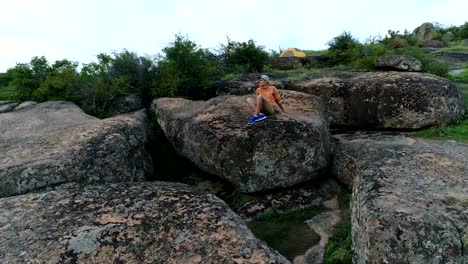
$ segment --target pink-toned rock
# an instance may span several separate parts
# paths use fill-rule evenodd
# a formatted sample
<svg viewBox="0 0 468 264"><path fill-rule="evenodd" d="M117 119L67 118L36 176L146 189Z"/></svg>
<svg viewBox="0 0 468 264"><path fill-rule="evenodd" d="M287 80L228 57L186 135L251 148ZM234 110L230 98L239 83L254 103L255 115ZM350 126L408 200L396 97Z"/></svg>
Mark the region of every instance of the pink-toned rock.
<svg viewBox="0 0 468 264"><path fill-rule="evenodd" d="M0 258L2 263L175 263L250 263L285 264L290 262L278 253L256 238L239 216L234 213L226 204L215 196L183 184L156 182L126 183L89 186L83 189L56 190L43 193L33 193L0 199Z"/></svg>

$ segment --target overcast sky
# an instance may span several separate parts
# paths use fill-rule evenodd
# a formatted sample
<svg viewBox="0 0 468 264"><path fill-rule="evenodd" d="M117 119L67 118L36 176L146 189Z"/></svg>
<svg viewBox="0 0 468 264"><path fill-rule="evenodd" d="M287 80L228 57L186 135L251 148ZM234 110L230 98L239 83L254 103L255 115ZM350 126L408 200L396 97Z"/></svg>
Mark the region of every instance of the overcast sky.
<svg viewBox="0 0 468 264"><path fill-rule="evenodd" d="M324 1L302 0L237 0L233 1L213 0L24 0L0 0L0 73L20 63L28 63L33 56L45 56L50 63L64 58L86 64L96 60L96 54L103 53L119 52L125 49L136 52L140 55L156 55L173 40L177 32L204 48L216 49L229 38L235 41L245 41L252 39L267 49L277 50L292 47L309 50L318 50L328 48L326 43L346 30L362 42L372 36L385 35L389 29L402 31L406 29L411 30L425 22L438 22L444 25L461 25L468 20L468 0L328 0Z"/></svg>

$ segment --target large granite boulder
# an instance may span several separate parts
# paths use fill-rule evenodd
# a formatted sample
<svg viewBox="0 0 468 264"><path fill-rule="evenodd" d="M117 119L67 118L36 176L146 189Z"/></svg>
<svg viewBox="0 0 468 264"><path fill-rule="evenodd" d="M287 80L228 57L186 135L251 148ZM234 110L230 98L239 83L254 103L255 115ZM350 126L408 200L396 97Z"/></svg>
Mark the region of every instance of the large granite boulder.
<svg viewBox="0 0 468 264"><path fill-rule="evenodd" d="M334 170L338 177L348 184L352 184L352 230L354 258L353 263L468 263L468 173L468 145L452 141L436 141L417 139L404 136L377 134L378 135L355 134L353 135L336 135L336 155Z"/></svg>
<svg viewBox="0 0 468 264"><path fill-rule="evenodd" d="M143 111L102 120L87 115L78 107L74 104L69 102L51 102L53 101L30 106L26 109L0 114L0 197L21 194L37 189L68 182L90 183L122 181L142 181L152 172L152 166L150 158L144 148L146 115Z"/></svg>
<svg viewBox="0 0 468 264"><path fill-rule="evenodd" d="M326 103L331 125L373 129L377 128L414 129L450 123L460 120L465 112L463 96L454 83L446 79L429 74L421 73L391 71L393 72L340 72L311 75L305 80L292 83L285 88L308 93L322 97Z"/></svg>
<svg viewBox="0 0 468 264"><path fill-rule="evenodd" d="M194 101L178 98L161 98L153 101L153 108L158 122L167 137L179 154L187 158L204 171L221 177L232 183L242 192L253 192L276 188L290 186L313 179L329 165L330 150L328 122L324 114L324 106L317 97L297 92L280 90L284 106L289 114L280 114L269 117L260 123L249 126L247 122L252 113L246 102L247 96L225 96L214 98L208 101Z"/></svg>
<svg viewBox="0 0 468 264"><path fill-rule="evenodd" d="M175 263L289 263L289 261L257 239L242 220L225 203L215 196L182 184L157 182L126 183L89 186L84 189L64 189L41 193L33 193L0 199L0 259L4 263Z"/></svg>
<svg viewBox="0 0 468 264"><path fill-rule="evenodd" d="M410 71L422 71L422 63L417 59L411 56L405 55L384 55L376 58L374 64L377 69L389 70Z"/></svg>
<svg viewBox="0 0 468 264"><path fill-rule="evenodd" d="M414 30L412 36L421 42L428 41L435 39L438 35L438 34L434 27L432 23L427 22L425 23L415 29Z"/></svg>

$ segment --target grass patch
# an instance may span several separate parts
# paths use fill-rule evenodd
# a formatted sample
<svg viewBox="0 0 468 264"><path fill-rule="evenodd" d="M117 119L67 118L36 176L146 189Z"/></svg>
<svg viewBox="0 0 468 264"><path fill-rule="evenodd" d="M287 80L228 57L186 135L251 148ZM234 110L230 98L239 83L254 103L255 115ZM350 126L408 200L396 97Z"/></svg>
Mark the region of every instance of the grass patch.
<svg viewBox="0 0 468 264"><path fill-rule="evenodd" d="M231 80L237 78L243 75L243 73L228 73L224 75L224 77L223 75L221 79L224 81L225 81Z"/></svg>
<svg viewBox="0 0 468 264"><path fill-rule="evenodd" d="M17 99L17 96L16 91L14 88L6 86L2 86L4 87L0 87L0 101L6 100L13 100L13 101Z"/></svg>
<svg viewBox="0 0 468 264"><path fill-rule="evenodd" d="M468 52L468 46L465 46L458 45L454 46L442 48L436 51L439 52L444 52L457 51Z"/></svg>
<svg viewBox="0 0 468 264"><path fill-rule="evenodd" d="M339 264L352 263L352 253L351 249L352 245L351 232L351 222L346 222L337 225L334 231L332 236L329 240L325 248L325 262L323 263L330 264Z"/></svg>
<svg viewBox="0 0 468 264"><path fill-rule="evenodd" d="M465 92L468 92L468 83L459 83L457 84L460 89ZM465 101L466 102L466 98ZM466 103L464 104L466 105Z"/></svg>
<svg viewBox="0 0 468 264"><path fill-rule="evenodd" d="M416 132L412 133L413 136L426 138L437 139L442 139L446 140L450 139L464 142L468 142L468 118L466 115L464 119L457 124L453 124L448 126L444 126L434 127ZM465 108L468 106L468 94L464 93Z"/></svg>
<svg viewBox="0 0 468 264"><path fill-rule="evenodd" d="M449 78L453 81L457 83L464 84L468 84L468 67L465 67L463 71L459 74L455 75L451 75Z"/></svg>
<svg viewBox="0 0 468 264"><path fill-rule="evenodd" d="M249 223L249 227L259 239L263 240L271 247L275 249L290 260L299 255L303 254L311 247L319 241L319 236L306 225L304 221L312 218L320 212L319 207L312 207L284 214L270 213L266 214L262 217Z"/></svg>
<svg viewBox="0 0 468 264"><path fill-rule="evenodd" d="M294 76L289 76L287 79L288 82L295 82L302 81L306 79L308 75L307 73L300 73L302 74L292 75Z"/></svg>
<svg viewBox="0 0 468 264"><path fill-rule="evenodd" d="M446 126L435 127L420 131L416 132L412 134L413 136L426 138L437 139L443 139L448 140L448 139L461 141L464 142L468 142L468 119L465 119L457 124Z"/></svg>

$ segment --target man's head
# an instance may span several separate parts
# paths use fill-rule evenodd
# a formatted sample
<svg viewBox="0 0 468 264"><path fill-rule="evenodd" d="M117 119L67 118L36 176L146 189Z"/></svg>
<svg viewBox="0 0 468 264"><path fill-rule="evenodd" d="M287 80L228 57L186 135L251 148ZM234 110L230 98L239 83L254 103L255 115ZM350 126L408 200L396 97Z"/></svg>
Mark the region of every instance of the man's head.
<svg viewBox="0 0 468 264"><path fill-rule="evenodd" d="M261 79L262 79L267 82L269 82L270 79L269 76L265 75L261 75L260 78Z"/></svg>
<svg viewBox="0 0 468 264"><path fill-rule="evenodd" d="M261 75L259 80L258 85L261 87L267 87L269 83L269 77L266 75Z"/></svg>

